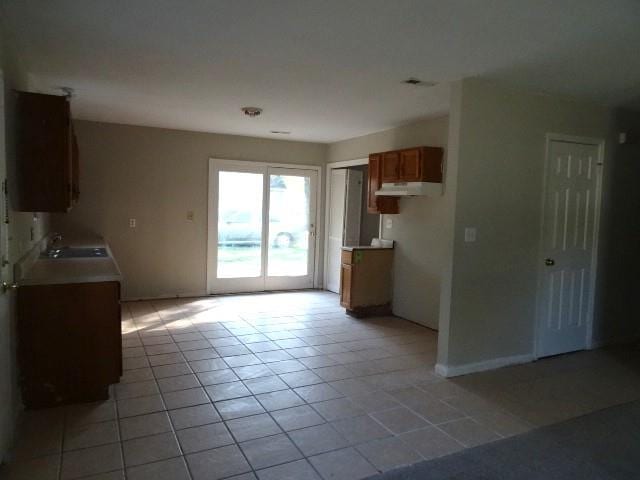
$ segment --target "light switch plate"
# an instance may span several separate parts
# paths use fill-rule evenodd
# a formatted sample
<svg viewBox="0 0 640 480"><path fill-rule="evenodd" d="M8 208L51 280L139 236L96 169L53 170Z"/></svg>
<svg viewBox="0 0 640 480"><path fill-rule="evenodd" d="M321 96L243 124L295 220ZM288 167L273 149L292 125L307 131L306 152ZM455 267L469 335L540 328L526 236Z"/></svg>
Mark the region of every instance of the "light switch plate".
<svg viewBox="0 0 640 480"><path fill-rule="evenodd" d="M474 227L466 227L464 233L464 238L465 242L475 242L476 240L477 233L477 229Z"/></svg>
<svg viewBox="0 0 640 480"><path fill-rule="evenodd" d="M387 218L385 221L385 227L388 229L392 228L393 224L393 222L391 218Z"/></svg>
<svg viewBox="0 0 640 480"><path fill-rule="evenodd" d="M194 219L194 212L192 211L187 211L186 217L188 221L193 221Z"/></svg>

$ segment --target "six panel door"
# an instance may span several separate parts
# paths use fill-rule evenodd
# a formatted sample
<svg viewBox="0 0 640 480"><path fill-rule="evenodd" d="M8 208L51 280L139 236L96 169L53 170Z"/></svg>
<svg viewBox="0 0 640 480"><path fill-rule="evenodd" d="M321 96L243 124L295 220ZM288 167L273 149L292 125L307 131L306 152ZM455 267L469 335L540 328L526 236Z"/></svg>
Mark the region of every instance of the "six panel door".
<svg viewBox="0 0 640 480"><path fill-rule="evenodd" d="M542 264L538 345L538 356L549 356L583 349L587 347L587 330L593 302L592 293L592 263L596 226L596 204L599 146L561 141L554 141L550 144L547 170L542 239L544 256L540 260Z"/></svg>

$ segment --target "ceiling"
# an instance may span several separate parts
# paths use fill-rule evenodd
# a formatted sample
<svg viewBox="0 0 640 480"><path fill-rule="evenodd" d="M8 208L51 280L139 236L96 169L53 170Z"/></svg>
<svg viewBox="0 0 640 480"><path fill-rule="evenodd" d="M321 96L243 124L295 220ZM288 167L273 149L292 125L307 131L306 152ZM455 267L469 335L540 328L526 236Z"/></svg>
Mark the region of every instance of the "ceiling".
<svg viewBox="0 0 640 480"><path fill-rule="evenodd" d="M469 76L484 76L522 87L614 105L640 105L640 2L636 0L285 0L3 0L3 21L20 53L32 87L45 92L59 86L74 87L73 115L80 119L308 141L331 142L389 128L448 111L448 83ZM239 112L242 106L262 106L264 114L252 119ZM409 76L439 83L434 87L402 84ZM270 130L289 130L290 136L269 134Z"/></svg>

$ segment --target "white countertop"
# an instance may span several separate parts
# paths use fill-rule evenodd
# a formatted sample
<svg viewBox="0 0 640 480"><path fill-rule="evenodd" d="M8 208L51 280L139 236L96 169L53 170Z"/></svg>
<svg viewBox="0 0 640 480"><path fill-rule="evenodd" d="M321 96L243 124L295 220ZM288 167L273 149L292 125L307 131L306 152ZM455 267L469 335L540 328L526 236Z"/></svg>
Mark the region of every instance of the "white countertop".
<svg viewBox="0 0 640 480"><path fill-rule="evenodd" d="M393 246L386 247L380 246L344 246L343 245L342 250L346 251L361 250L393 250Z"/></svg>
<svg viewBox="0 0 640 480"><path fill-rule="evenodd" d="M37 247L16 266L15 275L17 284L22 286L60 284L109 282L122 280L121 272L108 246L104 240L98 237L84 238L72 238L68 239L64 237L60 245L72 247L78 247L107 248L109 257L85 258L62 258L56 259L40 258L41 247Z"/></svg>

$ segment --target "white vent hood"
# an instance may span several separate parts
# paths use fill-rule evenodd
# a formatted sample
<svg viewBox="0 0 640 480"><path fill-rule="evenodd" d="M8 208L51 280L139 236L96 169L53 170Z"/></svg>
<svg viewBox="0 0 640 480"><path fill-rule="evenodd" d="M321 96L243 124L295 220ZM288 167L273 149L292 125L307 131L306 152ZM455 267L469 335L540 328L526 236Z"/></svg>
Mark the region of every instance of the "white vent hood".
<svg viewBox="0 0 640 480"><path fill-rule="evenodd" d="M392 196L396 197L413 196L429 196L433 197L438 196L442 196L443 192L443 183L425 182L401 182L399 183L383 183L380 189L375 192L375 196Z"/></svg>

